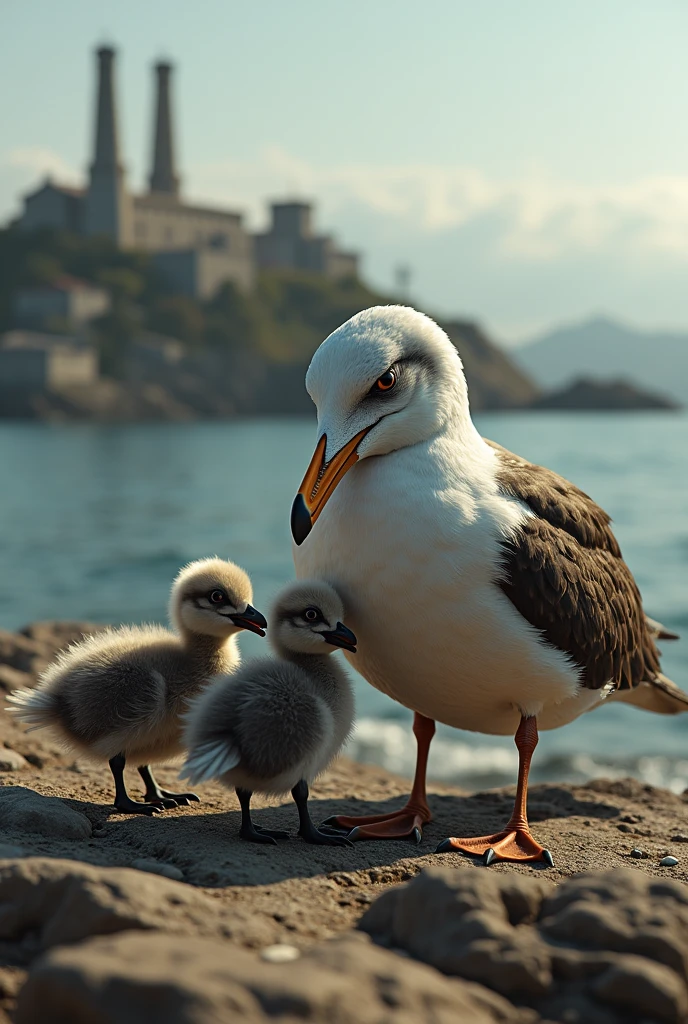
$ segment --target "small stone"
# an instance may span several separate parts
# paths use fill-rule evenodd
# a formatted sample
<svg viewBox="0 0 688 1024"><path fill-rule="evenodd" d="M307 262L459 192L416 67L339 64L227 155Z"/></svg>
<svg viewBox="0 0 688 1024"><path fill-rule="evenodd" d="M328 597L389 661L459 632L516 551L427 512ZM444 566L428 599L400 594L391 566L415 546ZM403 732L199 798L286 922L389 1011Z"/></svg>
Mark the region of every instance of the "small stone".
<svg viewBox="0 0 688 1024"><path fill-rule="evenodd" d="M93 837L97 838L101 838L107 835L107 830L104 828L98 828L93 830Z"/></svg>
<svg viewBox="0 0 688 1024"><path fill-rule="evenodd" d="M637 859L644 859L648 857L647 852L638 848L633 848L630 853L630 856Z"/></svg>
<svg viewBox="0 0 688 1024"><path fill-rule="evenodd" d="M12 749L0 748L0 771L4 772L15 771L28 767L28 762L22 755Z"/></svg>
<svg viewBox="0 0 688 1024"><path fill-rule="evenodd" d="M183 873L180 869L173 865L160 862L155 860L141 858L136 860L132 863L131 867L139 871L161 875L176 881L183 881L184 877Z"/></svg>
<svg viewBox="0 0 688 1024"><path fill-rule="evenodd" d="M688 835L681 833L671 836L671 842L688 843Z"/></svg>
<svg viewBox="0 0 688 1024"><path fill-rule="evenodd" d="M676 857L670 855L663 858L660 862L660 866L671 867L677 866L679 862Z"/></svg>
<svg viewBox="0 0 688 1024"><path fill-rule="evenodd" d="M270 963L279 964L295 961L300 958L301 954L300 949L288 944L274 944L263 949L260 954L262 959Z"/></svg>

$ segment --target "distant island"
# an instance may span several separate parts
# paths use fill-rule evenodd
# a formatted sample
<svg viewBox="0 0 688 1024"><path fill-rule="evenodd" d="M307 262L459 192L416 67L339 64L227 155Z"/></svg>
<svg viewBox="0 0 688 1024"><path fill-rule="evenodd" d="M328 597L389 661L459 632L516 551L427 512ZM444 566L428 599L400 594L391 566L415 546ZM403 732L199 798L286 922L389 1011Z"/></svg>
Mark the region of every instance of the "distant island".
<svg viewBox="0 0 688 1024"><path fill-rule="evenodd" d="M398 301L375 291L353 274L336 278L290 267L260 271L251 290L223 281L208 298L179 293L149 253L123 249L110 239L46 229L28 231L12 226L0 232L0 417L55 422L77 420L104 422L181 421L255 415L312 415L314 409L303 384L311 354L328 334L361 308ZM464 361L472 407L476 411L531 409L670 409L676 404L629 384L580 380L561 390L545 392L513 358L491 341L477 324L463 320L440 321Z"/></svg>
<svg viewBox="0 0 688 1024"><path fill-rule="evenodd" d="M585 412L596 411L627 411L674 410L682 408L681 404L665 396L644 390L627 380L621 379L605 381L580 376L564 387L547 392L535 398L531 404L531 408L543 410L564 410Z"/></svg>

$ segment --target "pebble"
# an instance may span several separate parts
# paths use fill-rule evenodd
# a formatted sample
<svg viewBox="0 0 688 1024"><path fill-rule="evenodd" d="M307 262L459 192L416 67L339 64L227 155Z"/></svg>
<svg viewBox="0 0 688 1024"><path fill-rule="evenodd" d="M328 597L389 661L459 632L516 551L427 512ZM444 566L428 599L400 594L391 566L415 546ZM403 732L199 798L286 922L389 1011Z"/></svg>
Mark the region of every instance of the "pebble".
<svg viewBox="0 0 688 1024"><path fill-rule="evenodd" d="M665 856L660 862L660 866L672 867L677 866L679 862L677 858L673 856Z"/></svg>
<svg viewBox="0 0 688 1024"><path fill-rule="evenodd" d="M684 843L688 843L688 835L681 833L671 836L671 841L674 842Z"/></svg>
<svg viewBox="0 0 688 1024"><path fill-rule="evenodd" d="M274 944L263 949L260 954L262 959L268 962L277 964L291 962L301 957L301 953L299 949L289 944Z"/></svg>
<svg viewBox="0 0 688 1024"><path fill-rule="evenodd" d="M28 766L27 760L20 754L12 749L4 748L0 748L0 771L7 772L18 771Z"/></svg>
<svg viewBox="0 0 688 1024"><path fill-rule="evenodd" d="M644 851L638 848L631 849L630 856L637 859L643 859L648 857L648 854Z"/></svg>

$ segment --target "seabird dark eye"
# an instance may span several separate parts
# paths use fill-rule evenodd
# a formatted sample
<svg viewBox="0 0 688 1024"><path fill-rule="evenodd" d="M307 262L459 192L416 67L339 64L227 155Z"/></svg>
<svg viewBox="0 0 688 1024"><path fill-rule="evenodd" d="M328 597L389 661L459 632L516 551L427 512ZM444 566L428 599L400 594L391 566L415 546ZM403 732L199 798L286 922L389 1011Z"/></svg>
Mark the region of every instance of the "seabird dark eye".
<svg viewBox="0 0 688 1024"><path fill-rule="evenodd" d="M397 381L397 372L391 368L378 378L373 387L373 392L385 392L391 390L395 385Z"/></svg>
<svg viewBox="0 0 688 1024"><path fill-rule="evenodd" d="M211 592L209 596L210 601L215 604L220 604L226 602L226 595L222 590L216 589Z"/></svg>
<svg viewBox="0 0 688 1024"><path fill-rule="evenodd" d="M305 610L304 614L304 618L309 622L314 623L318 621L321 617L319 612L316 608L310 607Z"/></svg>

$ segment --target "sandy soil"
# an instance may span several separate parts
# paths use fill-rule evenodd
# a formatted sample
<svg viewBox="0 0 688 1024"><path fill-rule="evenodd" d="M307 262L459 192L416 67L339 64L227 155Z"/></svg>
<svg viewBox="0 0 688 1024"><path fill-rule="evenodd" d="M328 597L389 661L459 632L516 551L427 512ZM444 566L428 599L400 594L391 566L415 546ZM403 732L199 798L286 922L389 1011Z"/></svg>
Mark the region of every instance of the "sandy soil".
<svg viewBox="0 0 688 1024"><path fill-rule="evenodd" d="M41 732L27 733L6 714L0 718L0 744L29 760L22 767L0 773L0 786L22 786L44 795L60 797L92 822L92 838L66 840L0 826L0 842L20 846L25 854L74 859L105 866L130 866L141 857L178 868L186 882L200 888L230 910L229 940L252 949L283 941L304 948L354 926L367 906L390 885L411 878L427 865L451 865L466 871L540 873L555 882L581 871L624 866L655 875L688 881L688 799L629 780L596 782L585 786L539 785L531 788L529 806L534 835L553 853L555 868L538 865L496 864L487 870L476 860L456 854L434 854L437 843L449 835L478 835L499 829L510 815L513 789L473 794L430 783L430 801L433 817L419 846L407 841L361 842L350 848L312 847L297 838L276 847L261 847L238 839L239 811L235 794L213 784L198 790L203 802L150 817L125 816L112 808L113 785L108 769L75 761ZM401 806L410 783L379 769L341 760L313 787L311 810L316 823L336 812L351 814L374 813ZM269 804L256 799L256 823L296 833L297 815L291 800ZM10 1005L23 973L10 966L0 970L0 1004ZM180 789L174 766L155 772L167 789ZM141 782L134 771L127 774L131 794L141 796ZM668 852L678 857L678 865L667 869L658 863ZM647 855L640 860L630 856L635 847Z"/></svg>

